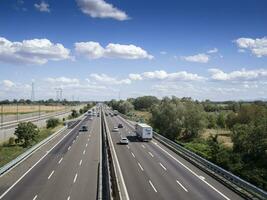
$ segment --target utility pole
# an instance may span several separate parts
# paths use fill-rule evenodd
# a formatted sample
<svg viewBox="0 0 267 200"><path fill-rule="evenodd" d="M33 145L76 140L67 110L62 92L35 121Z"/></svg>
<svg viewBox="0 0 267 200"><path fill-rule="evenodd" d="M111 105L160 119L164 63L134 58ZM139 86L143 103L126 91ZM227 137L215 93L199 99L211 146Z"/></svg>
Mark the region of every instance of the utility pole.
<svg viewBox="0 0 267 200"><path fill-rule="evenodd" d="M3 105L1 105L1 129L3 126Z"/></svg>

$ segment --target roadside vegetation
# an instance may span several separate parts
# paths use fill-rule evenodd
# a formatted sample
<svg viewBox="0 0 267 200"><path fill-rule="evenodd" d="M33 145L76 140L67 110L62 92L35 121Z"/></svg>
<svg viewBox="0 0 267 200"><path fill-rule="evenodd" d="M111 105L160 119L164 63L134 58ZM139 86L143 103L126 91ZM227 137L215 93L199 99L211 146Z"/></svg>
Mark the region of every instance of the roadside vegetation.
<svg viewBox="0 0 267 200"><path fill-rule="evenodd" d="M235 102L231 101L225 102L212 102L208 100L201 102L192 100L191 98L180 98L174 97L170 98L166 97L160 100L152 96L143 96L145 97L132 98L125 101L117 101L113 100L107 103L108 105L136 121L149 123L153 127L155 131L176 142L207 159L260 187L267 191L267 103L259 101L251 102Z"/></svg>

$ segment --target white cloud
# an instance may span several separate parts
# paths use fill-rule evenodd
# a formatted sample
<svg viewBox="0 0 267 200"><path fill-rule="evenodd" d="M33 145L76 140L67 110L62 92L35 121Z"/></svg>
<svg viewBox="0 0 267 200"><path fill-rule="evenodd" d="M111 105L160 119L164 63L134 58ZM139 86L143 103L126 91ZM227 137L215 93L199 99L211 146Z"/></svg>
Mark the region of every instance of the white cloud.
<svg viewBox="0 0 267 200"><path fill-rule="evenodd" d="M76 0L78 5L84 14L85 14L89 15L94 18L111 18L122 21L125 20L129 19L129 18L125 12L120 10L112 5L103 0Z"/></svg>
<svg viewBox="0 0 267 200"><path fill-rule="evenodd" d="M35 2L34 7L41 12L50 12L49 4L43 1L38 4L36 3Z"/></svg>
<svg viewBox="0 0 267 200"><path fill-rule="evenodd" d="M160 54L165 55L168 53L165 51L161 51Z"/></svg>
<svg viewBox="0 0 267 200"><path fill-rule="evenodd" d="M142 80L143 79L141 75L139 74L129 74L129 78L132 80Z"/></svg>
<svg viewBox="0 0 267 200"><path fill-rule="evenodd" d="M99 83L106 84L114 85L127 84L131 84L131 80L127 78L128 79L124 79L118 80L117 78L111 77L105 74L101 74L93 73L94 74L90 74L90 78L89 81L91 81L92 78L97 84L99 81Z"/></svg>
<svg viewBox="0 0 267 200"><path fill-rule="evenodd" d="M214 48L207 51L208 54L213 54L218 52L218 49L216 48Z"/></svg>
<svg viewBox="0 0 267 200"><path fill-rule="evenodd" d="M181 58L186 61L191 62L203 63L207 63L209 60L209 56L205 54L201 53L199 54L198 54L190 56L182 56Z"/></svg>
<svg viewBox="0 0 267 200"><path fill-rule="evenodd" d="M211 72L211 77L213 80L224 81L247 81L256 80L267 79L267 70L265 69L261 69L249 70L243 69L239 71L233 71L229 73L223 72L223 71L219 69L213 68L214 69L209 69L210 74Z"/></svg>
<svg viewBox="0 0 267 200"><path fill-rule="evenodd" d="M15 83L9 80L3 80L2 83L5 88L10 88L15 86Z"/></svg>
<svg viewBox="0 0 267 200"><path fill-rule="evenodd" d="M10 63L34 64L44 64L48 62L50 60L56 61L60 60L69 59L70 57L70 50L66 48L61 44L57 43L58 44L55 44L51 42L47 39L40 39L24 40L21 42L13 42L6 39L7 38L0 37L0 61Z"/></svg>
<svg viewBox="0 0 267 200"><path fill-rule="evenodd" d="M157 80L176 81L193 81L204 80L204 78L196 74L185 72L187 71L182 71L171 73L167 73L166 71L162 70L158 70L150 72L145 72L141 74L129 74L129 78L132 80Z"/></svg>
<svg viewBox="0 0 267 200"><path fill-rule="evenodd" d="M63 76L61 77L52 78L50 77L45 79L47 82L57 84L79 84L80 81L78 79L74 78L70 78L64 77Z"/></svg>
<svg viewBox="0 0 267 200"><path fill-rule="evenodd" d="M267 37L262 37L264 38L258 38L254 39L250 38L240 38L236 40L235 41L235 42L239 48L243 50L246 49L250 50L252 53L254 55L258 57L267 56Z"/></svg>
<svg viewBox="0 0 267 200"><path fill-rule="evenodd" d="M105 48L101 46L98 42L88 41L90 42L81 42L75 43L75 51L80 54L84 55L90 59L96 59L104 57L109 58L113 58L134 59L152 59L153 57L154 56L150 55L144 50L140 47L131 44L129 45L125 45L109 43Z"/></svg>

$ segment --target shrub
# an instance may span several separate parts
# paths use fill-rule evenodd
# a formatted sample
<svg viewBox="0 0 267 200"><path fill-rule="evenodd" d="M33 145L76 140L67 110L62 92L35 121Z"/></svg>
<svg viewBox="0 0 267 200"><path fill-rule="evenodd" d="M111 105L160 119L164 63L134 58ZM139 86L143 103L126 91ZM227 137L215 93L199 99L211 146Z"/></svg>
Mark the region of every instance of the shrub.
<svg viewBox="0 0 267 200"><path fill-rule="evenodd" d="M59 123L59 119L55 118L51 118L47 120L46 125L47 128L54 128L59 125L60 121Z"/></svg>

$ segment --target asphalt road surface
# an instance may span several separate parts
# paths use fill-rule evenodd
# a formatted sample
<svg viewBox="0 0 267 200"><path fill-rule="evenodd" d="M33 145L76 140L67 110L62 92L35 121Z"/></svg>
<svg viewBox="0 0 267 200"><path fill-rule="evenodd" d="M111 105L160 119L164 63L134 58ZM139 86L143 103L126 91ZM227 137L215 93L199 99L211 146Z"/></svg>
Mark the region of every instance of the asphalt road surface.
<svg viewBox="0 0 267 200"><path fill-rule="evenodd" d="M148 142L141 142L137 140L134 128L119 116L115 116L111 117L110 115L106 117L112 139L122 172L127 190L129 195L129 198L135 200L147 199L155 200L159 199L170 200L176 199L189 200L238 200L243 199L234 192L188 162L155 140ZM129 145L122 145L118 144L121 137L127 137L129 141ZM123 128L119 128L119 132L112 132L113 127L118 125L119 123L123 124Z"/></svg>
<svg viewBox="0 0 267 200"><path fill-rule="evenodd" d="M100 136L100 117L94 117L92 121L87 118L81 122L79 126L75 128L52 148L46 156L38 162L35 165L25 176L18 180L16 184L6 193L0 199L7 200L56 200L77 200L96 199L97 193L97 181L99 160ZM81 125L88 125L88 131L84 132L78 132Z"/></svg>

